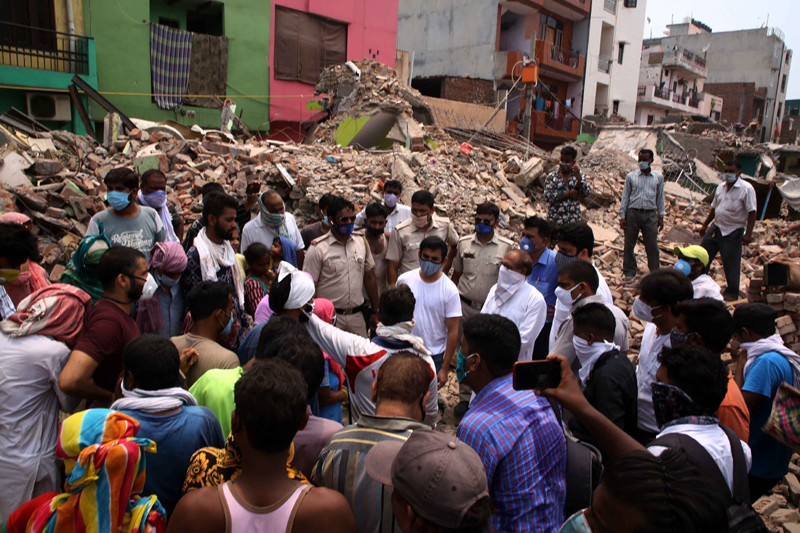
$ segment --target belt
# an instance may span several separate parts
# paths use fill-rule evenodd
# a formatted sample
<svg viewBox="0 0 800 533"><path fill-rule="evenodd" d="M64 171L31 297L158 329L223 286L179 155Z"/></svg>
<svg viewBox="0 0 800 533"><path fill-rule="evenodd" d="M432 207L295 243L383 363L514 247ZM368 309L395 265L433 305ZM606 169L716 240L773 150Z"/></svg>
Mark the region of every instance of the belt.
<svg viewBox="0 0 800 533"><path fill-rule="evenodd" d="M655 209L645 209L633 208L629 208L629 210L648 213L649 212L653 212L657 210Z"/></svg>
<svg viewBox="0 0 800 533"><path fill-rule="evenodd" d="M364 308L364 303L363 305L353 308L349 309L344 309L334 308L337 315L345 316L352 315L362 312Z"/></svg>
<svg viewBox="0 0 800 533"><path fill-rule="evenodd" d="M459 295L460 299L470 307L474 309L480 310L484 304L482 303L479 304L461 295Z"/></svg>

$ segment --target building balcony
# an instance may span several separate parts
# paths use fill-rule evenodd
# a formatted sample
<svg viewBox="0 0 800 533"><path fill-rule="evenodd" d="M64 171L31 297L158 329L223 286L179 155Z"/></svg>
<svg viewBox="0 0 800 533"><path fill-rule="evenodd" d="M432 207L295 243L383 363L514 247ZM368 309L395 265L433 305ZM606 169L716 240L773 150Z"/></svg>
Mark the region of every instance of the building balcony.
<svg viewBox="0 0 800 533"><path fill-rule="evenodd" d="M612 59L607 57L599 56L598 61L598 71L608 74L610 73Z"/></svg>
<svg viewBox="0 0 800 533"><path fill-rule="evenodd" d="M64 33L5 22L0 22L0 66L5 66L74 74L89 75L94 56L94 43L92 37Z"/></svg>
<svg viewBox="0 0 800 533"><path fill-rule="evenodd" d="M567 49L555 47L552 43L542 40L537 40L536 45L536 60L540 70L540 74L556 80L571 82L577 81L583 78L585 70L585 56L571 51Z"/></svg>
<svg viewBox="0 0 800 533"><path fill-rule="evenodd" d="M653 85L648 86L638 86L637 103L661 109L676 111L684 113L695 114L702 113L701 108L702 99L700 94L682 94L667 90L660 89Z"/></svg>
<svg viewBox="0 0 800 533"><path fill-rule="evenodd" d="M615 14L616 16L617 8L617 0L604 0L604 9L610 13Z"/></svg>
<svg viewBox="0 0 800 533"><path fill-rule="evenodd" d="M569 20L578 21L583 19L590 14L592 0L509 0L501 3L502 7L521 14L529 14L540 11L543 9Z"/></svg>
<svg viewBox="0 0 800 533"><path fill-rule="evenodd" d="M567 116L555 117L552 113L543 111L533 111L531 119L531 140L532 142L561 144L568 141L573 141L577 138L580 124L578 120L571 116ZM524 136L522 132L523 127L522 123L513 120L507 122L506 132L510 135L517 135Z"/></svg>
<svg viewBox="0 0 800 533"><path fill-rule="evenodd" d="M701 55L681 47L676 48L665 52L651 53L648 59L648 65L662 65L663 68L675 69L685 77L689 79L706 78L708 72L705 58Z"/></svg>

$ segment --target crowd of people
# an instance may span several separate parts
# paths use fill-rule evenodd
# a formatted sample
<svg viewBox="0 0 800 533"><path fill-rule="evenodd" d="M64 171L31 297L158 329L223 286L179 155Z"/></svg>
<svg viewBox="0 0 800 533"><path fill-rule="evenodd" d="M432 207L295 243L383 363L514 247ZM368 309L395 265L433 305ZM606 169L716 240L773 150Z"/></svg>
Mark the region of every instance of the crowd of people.
<svg viewBox="0 0 800 533"><path fill-rule="evenodd" d="M619 216L625 235L625 277L637 279L634 245L642 231L651 273L640 277L632 314L646 324L637 366L628 358L631 318L616 305L604 277L592 261L595 235L581 219L580 199L591 192L576 162L577 151L567 146L558 169L546 179L547 218L529 217L514 240L499 235L500 209L489 201L475 207L474 232L460 237L427 190L413 192L410 207L400 203L402 183L385 181L383 198L360 211L346 198L327 193L318 200L315 222L301 229L278 192L250 183L242 203L214 182L202 186L202 217L186 228L166 196L166 176L154 169L140 177L130 169L114 169L105 176L108 208L94 216L58 284L47 279L30 219L16 212L0 216L0 464L5 482L0 489L0 521L7 532L138 531L308 531L322 526L332 532L675 532L728 531L732 507L747 518L754 500L770 491L787 472L792 451L762 431L780 384L798 385L800 360L776 334L776 313L768 304L741 304L732 315L722 300L738 295L738 259L753 230L755 200L737 162L729 163L705 225L703 245L677 248L675 268L661 269L655 240L664 218L663 177L650 168L655 154L643 149L637 170L627 177ZM520 390L513 377L517 363L558 365L560 384L543 390ZM456 436L435 430L441 417L439 394L454 370L460 389ZM706 273L719 251L729 283L724 292ZM589 450L604 474L599 478L579 465L575 443ZM720 357L733 337L742 348L732 372Z"/></svg>

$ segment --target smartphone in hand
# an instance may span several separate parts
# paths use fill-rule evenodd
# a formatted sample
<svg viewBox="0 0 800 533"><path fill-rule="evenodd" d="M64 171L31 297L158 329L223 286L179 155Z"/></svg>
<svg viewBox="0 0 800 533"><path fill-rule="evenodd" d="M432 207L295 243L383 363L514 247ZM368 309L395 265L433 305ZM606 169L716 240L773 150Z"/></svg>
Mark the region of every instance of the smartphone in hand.
<svg viewBox="0 0 800 533"><path fill-rule="evenodd" d="M519 362L515 363L513 369L513 388L516 390L539 390L558 387L561 380L561 369L559 361L556 360L552 361L541 361Z"/></svg>
<svg viewBox="0 0 800 533"><path fill-rule="evenodd" d="M764 268L764 284L768 287L781 287L789 284L790 279L789 266L781 263L768 263Z"/></svg>

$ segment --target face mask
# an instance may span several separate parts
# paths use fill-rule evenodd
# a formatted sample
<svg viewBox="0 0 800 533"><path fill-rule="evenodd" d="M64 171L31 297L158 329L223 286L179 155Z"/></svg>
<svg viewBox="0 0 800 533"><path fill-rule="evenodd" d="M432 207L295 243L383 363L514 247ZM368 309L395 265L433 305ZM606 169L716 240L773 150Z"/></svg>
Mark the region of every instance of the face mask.
<svg viewBox="0 0 800 533"><path fill-rule="evenodd" d="M638 164L640 170L645 171L649 169L650 167L650 163L648 162L639 161Z"/></svg>
<svg viewBox="0 0 800 533"><path fill-rule="evenodd" d="M735 174L731 173L725 173L724 172L723 177L728 184L732 184L736 182L738 178L739 177Z"/></svg>
<svg viewBox="0 0 800 533"><path fill-rule="evenodd" d="M233 323L233 313L231 313L230 317L226 325L220 333L219 335L221 336L225 336L230 334Z"/></svg>
<svg viewBox="0 0 800 533"><path fill-rule="evenodd" d="M153 208L161 208L165 206L167 201L167 195L165 191L158 190L154 192L144 195L143 196L144 200L147 205Z"/></svg>
<svg viewBox="0 0 800 533"><path fill-rule="evenodd" d="M555 261L556 265L559 269L563 266L578 259L577 254L573 256L567 255L560 251L556 252Z"/></svg>
<svg viewBox="0 0 800 533"><path fill-rule="evenodd" d="M436 263L431 261L420 259L420 267L423 274L428 277L435 275L442 267L442 263Z"/></svg>
<svg viewBox="0 0 800 533"><path fill-rule="evenodd" d="M533 253L536 249L535 243L527 237L523 237L520 241L520 249L530 254Z"/></svg>
<svg viewBox="0 0 800 533"><path fill-rule="evenodd" d="M746 352L748 352L752 349L755 344L754 342L742 342L744 343L740 343L740 349Z"/></svg>
<svg viewBox="0 0 800 533"><path fill-rule="evenodd" d="M675 386L659 382L652 382L652 396L656 422L660 429L666 424L685 417L708 416L713 416L714 412L706 412L693 401L690 396L679 388Z"/></svg>
<svg viewBox="0 0 800 533"><path fill-rule="evenodd" d="M21 271L17 269L0 269L0 285L8 283L12 283L17 280L21 273Z"/></svg>
<svg viewBox="0 0 800 533"><path fill-rule="evenodd" d="M681 259L681 260L677 261L674 267L675 270L688 277L691 273L692 269L691 265L685 260Z"/></svg>
<svg viewBox="0 0 800 533"><path fill-rule="evenodd" d="M690 334L691 333L683 333L679 332L674 329L670 330L670 345L673 349L683 344L685 344Z"/></svg>
<svg viewBox="0 0 800 533"><path fill-rule="evenodd" d="M151 299L154 295L158 287L158 284L154 277L148 272L145 283L143 287L141 296L140 296L139 300L147 300Z"/></svg>
<svg viewBox="0 0 800 533"><path fill-rule="evenodd" d="M572 291L576 288L574 287L568 290L560 287L555 287L555 295L560 303L570 309L578 298L572 296Z"/></svg>
<svg viewBox="0 0 800 533"><path fill-rule="evenodd" d="M259 197L259 203L260 217L263 223L269 227L276 228L284 224L285 220L285 213L280 214L276 214L270 213L266 206L264 205L261 197Z"/></svg>
<svg viewBox="0 0 800 533"><path fill-rule="evenodd" d="M389 193L384 195L384 204L388 207L393 209L396 205L398 201L398 196L394 194Z"/></svg>
<svg viewBox="0 0 800 533"><path fill-rule="evenodd" d="M584 515L585 510L581 510L574 514L569 518L568 518L559 531L559 533L592 533L592 530Z"/></svg>
<svg viewBox="0 0 800 533"><path fill-rule="evenodd" d="M312 299L311 301L306 304L303 308L303 313L309 318L314 314L315 306L315 300Z"/></svg>
<svg viewBox="0 0 800 533"><path fill-rule="evenodd" d="M130 205L130 194L118 191L111 191L107 193L107 200L113 209L117 211L122 211Z"/></svg>
<svg viewBox="0 0 800 533"><path fill-rule="evenodd" d="M457 379L459 383L463 381L470 372L465 370L465 364L467 360L475 356L475 354L473 354L466 356L462 353L460 347L457 353L457 360L456 371Z"/></svg>
<svg viewBox="0 0 800 533"><path fill-rule="evenodd" d="M326 214L322 219L322 224L326 226L330 226L329 220Z"/></svg>
<svg viewBox="0 0 800 533"><path fill-rule="evenodd" d="M134 280L142 281L142 279L140 278L129 276L129 278L131 281L131 286L129 289L127 294L129 302L135 302L142 298L144 285L140 285ZM147 278L144 279L145 285L147 282Z"/></svg>
<svg viewBox="0 0 800 533"><path fill-rule="evenodd" d="M491 226L479 223L480 224L475 224L475 228L476 234L481 235L486 235L490 234L493 230Z"/></svg>
<svg viewBox="0 0 800 533"><path fill-rule="evenodd" d="M384 233L384 229L379 228L367 227L366 231L369 236L373 237L377 237L383 234Z"/></svg>
<svg viewBox="0 0 800 533"><path fill-rule="evenodd" d="M601 355L609 351L612 347L602 342L595 342L591 344L586 340L576 335L574 335L572 341L573 347L575 350L577 357L581 363L582 367L586 367L587 363L591 362Z"/></svg>
<svg viewBox="0 0 800 533"><path fill-rule="evenodd" d="M429 219L427 215L425 216L421 216L413 215L412 213L412 221L414 225L418 228L422 229L423 228L429 224Z"/></svg>
<svg viewBox="0 0 800 533"><path fill-rule="evenodd" d="M634 301L632 308L633 313L639 318L647 322L653 322L654 318L652 312L655 309L659 308L660 306L656 307L652 307L648 305L642 301L637 297Z"/></svg>
<svg viewBox="0 0 800 533"><path fill-rule="evenodd" d="M158 282L163 286L167 287L171 287L177 284L180 278L174 279L162 274L157 274Z"/></svg>
<svg viewBox="0 0 800 533"><path fill-rule="evenodd" d="M524 274L511 270L502 265L500 266L498 277L497 288L500 289L506 290L521 282L524 282L526 278Z"/></svg>
<svg viewBox="0 0 800 533"><path fill-rule="evenodd" d="M354 227L354 223L349 223L351 224L342 224L337 226L337 231L344 236L349 236L353 233Z"/></svg>

